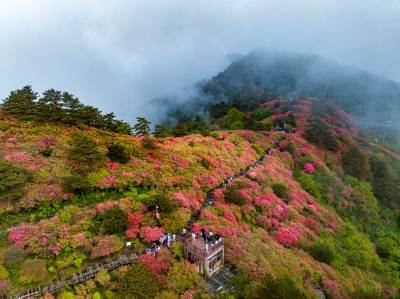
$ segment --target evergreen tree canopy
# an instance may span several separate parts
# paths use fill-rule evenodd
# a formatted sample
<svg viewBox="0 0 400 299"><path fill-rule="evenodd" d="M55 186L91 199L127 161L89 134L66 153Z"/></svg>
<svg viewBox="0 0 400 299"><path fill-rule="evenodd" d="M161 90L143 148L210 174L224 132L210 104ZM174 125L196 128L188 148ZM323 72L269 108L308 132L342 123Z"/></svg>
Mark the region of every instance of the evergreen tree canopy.
<svg viewBox="0 0 400 299"><path fill-rule="evenodd" d="M327 124L321 121L315 121L311 122L310 126L305 132L305 136L308 141L324 148L331 151L337 151L338 149L338 143L336 139L334 137Z"/></svg>
<svg viewBox="0 0 400 299"><path fill-rule="evenodd" d="M82 124L95 127L101 129L124 134L131 134L132 128L128 123L115 119L115 115L111 113L103 115L101 111L94 107L82 104L78 98L67 92L63 92L52 89L45 91L40 99L37 93L33 91L31 86L25 86L22 89L11 91L9 97L4 100L1 106L2 110L9 114L22 120L30 120L44 122L52 122L68 124L76 126Z"/></svg>
<svg viewBox="0 0 400 299"><path fill-rule="evenodd" d="M118 293L118 298L127 299L143 299L154 298L159 291L160 287L153 276L143 264L138 262L134 262L130 267L128 272L121 278L117 281Z"/></svg>
<svg viewBox="0 0 400 299"><path fill-rule="evenodd" d="M343 164L343 169L345 173L352 176L362 180L368 180L371 175L371 171L368 159L366 157L360 149L359 147L355 146L351 148L344 154L342 162Z"/></svg>
<svg viewBox="0 0 400 299"><path fill-rule="evenodd" d="M72 143L70 148L68 154L69 159L75 162L79 170L84 173L88 172L92 170L97 166L103 162L105 158L103 154L98 150L97 145L93 140L86 136L82 134L74 134L72 137Z"/></svg>
<svg viewBox="0 0 400 299"><path fill-rule="evenodd" d="M395 175L394 175L389 166L384 160L376 156L372 156L370 159L370 163L372 171L372 181L373 191L375 195L379 200L388 204L398 204L400 201L400 179Z"/></svg>
<svg viewBox="0 0 400 299"><path fill-rule="evenodd" d="M134 126L134 131L136 135L143 136L148 136L150 133L150 126L151 122L149 121L144 117L137 117L137 122Z"/></svg>
<svg viewBox="0 0 400 299"><path fill-rule="evenodd" d="M32 179L32 175L28 171L23 168L14 165L4 161L0 159L0 200L4 199L9 200L14 200L19 198L22 194L27 183Z"/></svg>
<svg viewBox="0 0 400 299"><path fill-rule="evenodd" d="M119 143L114 143L108 146L108 151L107 155L112 161L117 162L123 164L127 163L130 160L131 156L131 155L128 149L123 145Z"/></svg>

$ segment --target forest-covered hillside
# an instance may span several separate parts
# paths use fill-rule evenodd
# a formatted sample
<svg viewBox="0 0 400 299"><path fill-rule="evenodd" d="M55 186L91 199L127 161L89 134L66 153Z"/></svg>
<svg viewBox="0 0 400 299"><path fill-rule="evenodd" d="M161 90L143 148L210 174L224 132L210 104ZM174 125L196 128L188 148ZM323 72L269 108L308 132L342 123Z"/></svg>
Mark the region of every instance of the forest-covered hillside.
<svg viewBox="0 0 400 299"><path fill-rule="evenodd" d="M178 130L177 136L132 136L91 127L83 123L76 126L68 123L25 118L2 110L0 119L0 295L13 295L23 290L44 285L55 279L63 279L92 264L132 250L141 251L160 239L163 232L179 234L201 207L208 191L213 190L215 201L203 209L194 226L197 231L202 228L224 237L226 262L234 266L236 274L231 282L235 287L232 294L213 295L207 292L204 280L183 257L183 244L177 240L169 250L163 248L158 256L142 255L138 262L111 272L102 271L86 283L66 288L59 294L60 298L204 298L218 297L227 298L331 298L398 298L400 260L400 161L370 146L368 138L359 134L359 129L350 116L338 107L313 98L271 100L257 105L244 113L233 107L217 116L207 130ZM223 188L212 189L250 165L265 154L261 163ZM224 129L216 131L211 130L213 125ZM126 242L131 242L134 247L126 247Z"/></svg>
<svg viewBox="0 0 400 299"><path fill-rule="evenodd" d="M179 119L198 115L207 118L214 105L234 101L244 103L257 100L261 102L278 97L314 97L331 101L353 116L366 127L373 127L381 130L386 124L397 129L400 127L399 119L400 111L400 84L396 82L380 77L363 70L343 65L316 55L312 55L262 50L256 50L245 56L238 58L223 71L211 79L196 84L193 88L196 92L188 93L186 97L178 101L174 96L163 98L155 101L156 106L165 106L168 112L166 120L171 119Z"/></svg>

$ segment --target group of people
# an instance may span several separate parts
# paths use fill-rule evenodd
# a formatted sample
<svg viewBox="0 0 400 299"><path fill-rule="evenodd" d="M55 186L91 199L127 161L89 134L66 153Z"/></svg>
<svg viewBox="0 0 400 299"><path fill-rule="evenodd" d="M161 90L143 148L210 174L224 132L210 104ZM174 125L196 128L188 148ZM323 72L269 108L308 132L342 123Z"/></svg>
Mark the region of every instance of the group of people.
<svg viewBox="0 0 400 299"><path fill-rule="evenodd" d="M171 247L172 243L176 241L176 234L166 233L162 235L161 234L159 241L160 244L168 247L169 248Z"/></svg>
<svg viewBox="0 0 400 299"><path fill-rule="evenodd" d="M146 252L152 255L156 256L160 253L161 249L161 246L166 246L169 250L171 247L173 242L175 242L177 237L176 234L166 233L161 235L159 240L158 241L153 243L151 247L146 249Z"/></svg>

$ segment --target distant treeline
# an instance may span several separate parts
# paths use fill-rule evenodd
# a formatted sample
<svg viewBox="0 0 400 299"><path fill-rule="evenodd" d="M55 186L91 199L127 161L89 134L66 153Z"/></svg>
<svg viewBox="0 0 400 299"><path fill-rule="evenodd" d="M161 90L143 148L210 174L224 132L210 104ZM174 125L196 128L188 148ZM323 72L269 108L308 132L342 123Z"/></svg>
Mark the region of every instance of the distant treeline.
<svg viewBox="0 0 400 299"><path fill-rule="evenodd" d="M131 134L133 128L126 122L115 119L114 113L103 114L99 109L91 106L82 104L78 98L67 92L63 92L52 89L45 91L41 97L33 90L31 86L26 86L21 89L11 91L9 96L3 102L0 107L6 113L22 120L46 122L69 124L77 126L82 124L109 131L125 134Z"/></svg>

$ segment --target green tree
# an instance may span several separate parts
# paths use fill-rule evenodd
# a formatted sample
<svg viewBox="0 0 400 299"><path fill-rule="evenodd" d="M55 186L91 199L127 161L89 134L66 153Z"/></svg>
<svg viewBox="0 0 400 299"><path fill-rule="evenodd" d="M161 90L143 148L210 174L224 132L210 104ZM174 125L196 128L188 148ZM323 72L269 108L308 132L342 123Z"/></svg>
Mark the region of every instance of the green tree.
<svg viewBox="0 0 400 299"><path fill-rule="evenodd" d="M92 139L85 135L76 133L72 137L71 146L68 152L68 158L76 163L78 168L81 172L85 173L94 169L102 163L104 162L105 158L103 154L98 150L97 145Z"/></svg>
<svg viewBox="0 0 400 299"><path fill-rule="evenodd" d="M169 129L163 125L159 124L155 126L155 131L154 129L153 135L156 137L165 137L169 135Z"/></svg>
<svg viewBox="0 0 400 299"><path fill-rule="evenodd" d="M240 186L236 185L232 185L227 187L224 192L224 197L226 201L239 205L243 205L245 202L244 198L243 197L239 192Z"/></svg>
<svg viewBox="0 0 400 299"><path fill-rule="evenodd" d="M203 280L193 267L186 261L182 262L175 262L172 267L168 274L169 287L179 294L182 294L186 291L192 289L194 285L199 289L204 286Z"/></svg>
<svg viewBox="0 0 400 299"><path fill-rule="evenodd" d="M36 101L39 95L33 90L31 86L26 86L21 89L15 90L16 91L11 91L9 97L5 99L1 106L3 110L9 114L20 118L24 120L31 120L35 118L37 111L37 106Z"/></svg>
<svg viewBox="0 0 400 299"><path fill-rule="evenodd" d="M101 226L102 231L107 234L123 233L126 229L128 225L128 214L118 206L114 206L106 211L103 216L103 218Z"/></svg>
<svg viewBox="0 0 400 299"><path fill-rule="evenodd" d="M301 299L306 299L310 298L302 288L300 284L296 283L296 282L292 277L287 274L281 275L275 278L270 275L271 274L267 274L261 279L261 284L258 290L257 294L253 294L248 298L256 299L260 298L264 299L294 299L292 298Z"/></svg>
<svg viewBox="0 0 400 299"><path fill-rule="evenodd" d="M257 108L257 109L253 111L252 115L252 119L257 120L255 121L260 121L271 115L271 111L269 109L265 108Z"/></svg>
<svg viewBox="0 0 400 299"><path fill-rule="evenodd" d="M134 262L130 267L128 272L120 278L118 280L116 283L118 292L118 298L129 299L141 299L154 298L159 291L160 287L153 276L148 270L146 266L138 262Z"/></svg>
<svg viewBox="0 0 400 299"><path fill-rule="evenodd" d="M231 108L228 112L224 117L224 126L230 128L235 124L234 128L235 127L243 127L243 122L244 116L242 112L235 108Z"/></svg>
<svg viewBox="0 0 400 299"><path fill-rule="evenodd" d="M146 119L145 117L137 117L137 122L134 126L134 131L136 135L143 136L148 136L150 133L150 128L151 122Z"/></svg>
<svg viewBox="0 0 400 299"><path fill-rule="evenodd" d="M45 121L58 122L62 121L65 113L63 109L62 92L52 89L51 89L44 92L42 97L38 101L38 115L41 121Z"/></svg>
<svg viewBox="0 0 400 299"><path fill-rule="evenodd" d="M130 161L131 155L128 149L123 144L115 142L108 146L108 150L107 155L112 161L117 162L123 164L124 164Z"/></svg>
<svg viewBox="0 0 400 299"><path fill-rule="evenodd" d="M15 200L19 198L23 193L27 184L32 180L32 176L30 172L21 167L14 165L0 159L0 200Z"/></svg>
<svg viewBox="0 0 400 299"><path fill-rule="evenodd" d="M306 129L305 134L305 138L310 142L326 149L334 152L338 150L338 143L334 136L329 127L325 122L313 120L310 124L310 126Z"/></svg>
<svg viewBox="0 0 400 299"><path fill-rule="evenodd" d="M91 189L93 187L92 186L86 175L82 174L73 174L73 175L63 178L62 182L62 186L65 191L70 192L79 192L83 193Z"/></svg>
<svg viewBox="0 0 400 299"><path fill-rule="evenodd" d="M344 155L342 160L343 168L344 172L347 174L362 180L368 180L371 175L371 171L369 162L365 155L362 152L359 147L355 146L347 151Z"/></svg>
<svg viewBox="0 0 400 299"><path fill-rule="evenodd" d="M373 191L376 197L381 201L387 203L397 204L400 202L399 198L400 190L400 180L391 170L388 164L382 159L376 156L372 156L370 159L370 163L372 171L372 181Z"/></svg>
<svg viewBox="0 0 400 299"><path fill-rule="evenodd" d="M319 237L315 242L310 249L310 253L313 258L319 261L327 264L331 264L334 259L336 254L335 249L335 247L333 241L326 237Z"/></svg>
<svg viewBox="0 0 400 299"><path fill-rule="evenodd" d="M289 197L288 190L288 186L284 184L280 183L279 183L272 185L272 189L275 195L286 201Z"/></svg>
<svg viewBox="0 0 400 299"><path fill-rule="evenodd" d="M20 281L25 284L34 283L40 282L46 279L48 272L47 273L46 262L43 260L36 259L34 260L27 260L21 265L20 276Z"/></svg>

